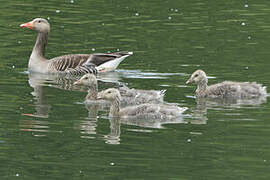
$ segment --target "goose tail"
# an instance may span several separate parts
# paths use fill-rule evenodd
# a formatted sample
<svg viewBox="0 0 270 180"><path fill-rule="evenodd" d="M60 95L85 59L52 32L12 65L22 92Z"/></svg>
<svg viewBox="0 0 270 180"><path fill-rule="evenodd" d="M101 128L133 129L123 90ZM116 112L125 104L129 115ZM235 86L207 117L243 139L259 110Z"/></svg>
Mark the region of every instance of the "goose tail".
<svg viewBox="0 0 270 180"><path fill-rule="evenodd" d="M133 52L126 52L122 51L124 52L118 52L113 54L117 55L119 56L114 59L110 61L106 62L102 64L97 67L98 72L107 72L114 71L119 65L123 60L129 56L133 55Z"/></svg>

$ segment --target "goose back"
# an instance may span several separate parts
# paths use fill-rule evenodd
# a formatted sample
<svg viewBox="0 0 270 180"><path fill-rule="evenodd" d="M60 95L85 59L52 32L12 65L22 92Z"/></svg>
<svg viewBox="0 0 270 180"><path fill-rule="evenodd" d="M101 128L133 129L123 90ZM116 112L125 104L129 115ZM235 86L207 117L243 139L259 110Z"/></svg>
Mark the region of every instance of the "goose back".
<svg viewBox="0 0 270 180"><path fill-rule="evenodd" d="M115 52L113 53L100 53L90 54L88 61L96 65L97 66L99 66L109 61L111 61L117 58L119 58L123 56L130 55L133 53L129 52Z"/></svg>
<svg viewBox="0 0 270 180"><path fill-rule="evenodd" d="M54 58L49 61L49 67L51 71L64 71L69 68L73 68L72 69L82 65L88 60L89 56L89 54L68 54L70 55L65 55L57 57Z"/></svg>

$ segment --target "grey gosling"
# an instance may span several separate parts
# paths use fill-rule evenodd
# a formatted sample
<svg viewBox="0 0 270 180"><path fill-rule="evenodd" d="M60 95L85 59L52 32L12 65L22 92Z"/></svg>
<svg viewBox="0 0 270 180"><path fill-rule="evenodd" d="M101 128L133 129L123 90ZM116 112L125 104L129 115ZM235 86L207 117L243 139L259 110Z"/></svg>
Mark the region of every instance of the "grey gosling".
<svg viewBox="0 0 270 180"><path fill-rule="evenodd" d="M158 91L154 90L144 90L130 89L127 87L120 87L119 90L122 97L121 100L121 106L132 105L146 103L159 103L163 102L163 98L165 93L165 90ZM86 97L86 102L90 101L97 100L98 89L98 85L96 77L92 74L86 74L79 79L79 80L74 83L74 85L82 85L87 86L89 87L88 94Z"/></svg>
<svg viewBox="0 0 270 180"><path fill-rule="evenodd" d="M85 102L88 103L92 103L90 104L97 103L108 104L109 107L109 105L108 101L101 100L97 100L98 90L98 85L97 80L94 74L86 74L83 76L78 80L74 82L74 85L84 85L88 87L88 93L86 97L85 98Z"/></svg>
<svg viewBox="0 0 270 180"><path fill-rule="evenodd" d="M246 98L255 98L261 96L267 96L266 87L259 84L255 82L240 82L224 81L224 82L208 86L208 84L207 86L208 80L205 72L201 70L196 70L191 76L187 82L186 80L186 84L193 83L197 84L197 88L194 94L198 97L203 97L218 98L216 97L225 98L239 98L237 99Z"/></svg>
<svg viewBox="0 0 270 180"><path fill-rule="evenodd" d="M110 88L100 92L97 99L101 99L110 101L111 103L109 117L129 118L144 119L173 119L181 116L183 112L188 108L185 107L181 108L181 107L171 105L159 104L143 104L132 106L127 107L122 109L120 109L120 102L121 96L119 90L118 90L114 88Z"/></svg>

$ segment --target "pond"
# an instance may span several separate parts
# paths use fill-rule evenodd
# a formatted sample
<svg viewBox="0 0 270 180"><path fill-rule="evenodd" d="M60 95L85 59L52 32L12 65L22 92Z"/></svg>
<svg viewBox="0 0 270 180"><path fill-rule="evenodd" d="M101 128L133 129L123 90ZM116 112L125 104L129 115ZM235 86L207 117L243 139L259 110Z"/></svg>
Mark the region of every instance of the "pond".
<svg viewBox="0 0 270 180"><path fill-rule="evenodd" d="M269 20L270 2L265 0L259 2L243 1L208 1L198 0L186 1L182 0L154 1L101 1L91 0L87 1L75 0L54 1L14 0L1 2L0 10L0 43L0 173L0 179L166 179L269 179L270 155L270 139L269 135L270 121L270 103L266 100L255 102L217 102L199 101L194 98L195 85L184 84L195 69L203 69L209 75L209 85L226 80L239 81L255 81L270 87L270 50L270 24ZM23 29L18 26L37 17L47 18L51 25L51 32L48 46L46 50L46 57L50 58L66 54L124 51L133 51L134 55L124 60L116 71L98 75L100 89L105 89L120 84L126 84L129 88L166 90L165 102L177 103L182 107L188 107L181 120L169 122L149 121L122 121L110 119L106 111L98 111L94 119L91 109L83 103L87 90L74 87L69 79L60 79L55 76L29 73L27 69L28 62L37 34L29 29Z"/></svg>

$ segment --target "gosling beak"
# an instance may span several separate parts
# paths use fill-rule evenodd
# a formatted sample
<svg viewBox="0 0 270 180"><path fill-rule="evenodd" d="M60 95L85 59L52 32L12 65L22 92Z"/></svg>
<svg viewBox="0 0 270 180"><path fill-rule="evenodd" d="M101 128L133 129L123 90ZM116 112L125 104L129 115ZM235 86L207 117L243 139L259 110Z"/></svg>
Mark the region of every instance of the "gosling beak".
<svg viewBox="0 0 270 180"><path fill-rule="evenodd" d="M97 98L97 100L101 100L102 98L100 94L101 93L98 93Z"/></svg>
<svg viewBox="0 0 270 180"><path fill-rule="evenodd" d="M81 85L81 81L79 80L77 81L76 81L72 84L75 85Z"/></svg>
<svg viewBox="0 0 270 180"><path fill-rule="evenodd" d="M26 22L28 23L21 24L20 27L32 29L34 28L34 23L32 22Z"/></svg>
<svg viewBox="0 0 270 180"><path fill-rule="evenodd" d="M193 82L192 81L190 78L189 80L187 80L185 84L189 84Z"/></svg>

